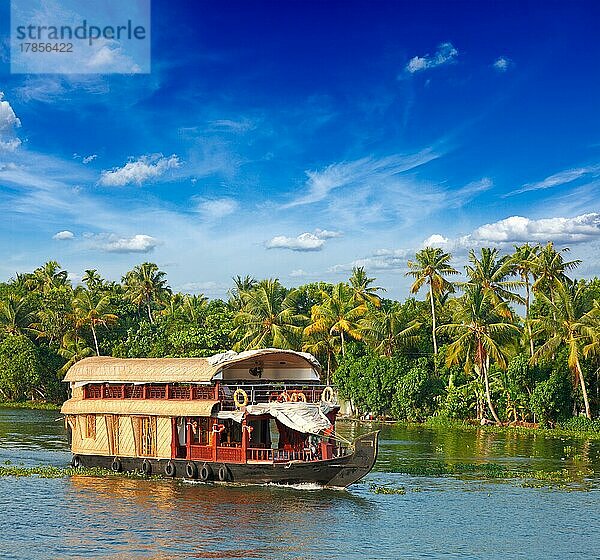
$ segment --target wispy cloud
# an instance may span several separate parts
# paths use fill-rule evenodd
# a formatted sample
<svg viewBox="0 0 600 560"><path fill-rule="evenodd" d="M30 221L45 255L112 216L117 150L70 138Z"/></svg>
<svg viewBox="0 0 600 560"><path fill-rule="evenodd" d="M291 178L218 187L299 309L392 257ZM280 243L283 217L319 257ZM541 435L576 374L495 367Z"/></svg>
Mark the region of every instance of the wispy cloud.
<svg viewBox="0 0 600 560"><path fill-rule="evenodd" d="M439 155L430 147L417 153L408 155L398 154L379 158L367 157L352 161L332 164L319 171L306 171L307 180L303 189L307 193L298 197L290 203L285 204L284 209L318 202L324 199L334 190L345 187L363 184L371 181L384 179L410 170L436 159Z"/></svg>
<svg viewBox="0 0 600 560"><path fill-rule="evenodd" d="M124 186L130 184L134 184L139 186L146 182L155 180L165 175L168 171L180 167L181 162L177 155L172 155L166 158L160 154L142 156L136 160L131 160L122 167L102 172L99 183L105 186Z"/></svg>
<svg viewBox="0 0 600 560"><path fill-rule="evenodd" d="M238 209L239 205L237 201L231 198L218 198L214 199L196 198L194 200L197 205L197 211L207 220L218 220L234 213Z"/></svg>
<svg viewBox="0 0 600 560"><path fill-rule="evenodd" d="M600 176L600 165L597 164L588 166L568 169L549 176L539 182L527 183L520 188L507 193L505 197L511 196L531 191L549 189L573 182L584 177L592 178Z"/></svg>
<svg viewBox="0 0 600 560"><path fill-rule="evenodd" d="M433 55L427 54L423 56L416 56L411 59L405 67L405 71L412 74L453 62L457 57L459 53L457 49L450 42L446 42L439 45L437 50Z"/></svg>
<svg viewBox="0 0 600 560"><path fill-rule="evenodd" d="M369 271L380 272L395 272L407 269L407 259L410 251L406 249L380 249L375 251L370 255L362 258L356 259L350 262L341 264L337 264L329 268L328 272L337 273L346 273L351 272L354 267L363 267Z"/></svg>
<svg viewBox="0 0 600 560"><path fill-rule="evenodd" d="M492 65L494 69L499 72L503 73L510 69L514 64L511 60L505 57L501 56L502 57L497 58Z"/></svg>
<svg viewBox="0 0 600 560"><path fill-rule="evenodd" d="M312 233L306 232L294 237L289 237L281 235L273 237L271 240L267 241L265 245L267 249L286 249L303 252L321 251L325 244L325 240L342 236L341 232L317 229Z"/></svg>

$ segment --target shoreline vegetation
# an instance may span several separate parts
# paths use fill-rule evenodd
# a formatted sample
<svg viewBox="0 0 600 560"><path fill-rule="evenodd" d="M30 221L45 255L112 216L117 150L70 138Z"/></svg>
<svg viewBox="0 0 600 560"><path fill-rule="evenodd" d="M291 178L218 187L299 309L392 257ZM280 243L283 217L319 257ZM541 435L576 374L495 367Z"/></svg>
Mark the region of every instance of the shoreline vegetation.
<svg viewBox="0 0 600 560"><path fill-rule="evenodd" d="M565 429L569 434L598 432L600 401L600 279L583 280L572 277L581 261L567 259L568 248L555 248L551 242L544 245L521 245L506 253L486 247L469 251L466 265L459 271L451 254L433 246L420 250L405 264L412 283L407 300L391 300L361 266L354 267L347 281L337 283L313 282L289 289L277 280L236 276L226 298L210 300L202 294L175 293L169 286L166 273L153 263L145 262L126 272L119 282L106 280L94 269L86 270L79 285L73 285L66 270L53 260L0 284L0 401L28 403L24 407L45 408L40 402L59 403L66 399L66 387L61 381L69 367L86 356L103 355L118 357L206 357L232 348L237 351L274 347L310 352L323 364L323 382L336 384L351 416L393 419L406 422L485 424L483 430L510 425Z"/></svg>

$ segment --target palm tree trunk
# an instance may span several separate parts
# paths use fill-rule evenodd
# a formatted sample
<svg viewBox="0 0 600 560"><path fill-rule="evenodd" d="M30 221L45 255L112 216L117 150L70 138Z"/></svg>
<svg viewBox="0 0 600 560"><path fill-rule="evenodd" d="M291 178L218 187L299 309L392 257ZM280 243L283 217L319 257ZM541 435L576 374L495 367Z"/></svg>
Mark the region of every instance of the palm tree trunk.
<svg viewBox="0 0 600 560"><path fill-rule="evenodd" d="M342 356L345 357L345 346L344 331L340 329L341 344Z"/></svg>
<svg viewBox="0 0 600 560"><path fill-rule="evenodd" d="M432 335L434 350L434 355L437 355L438 349L437 350L436 329L436 320L434 300L432 287L430 278L429 289L429 293L431 305L432 319Z"/></svg>
<svg viewBox="0 0 600 560"><path fill-rule="evenodd" d="M576 364L576 368L581 386L584 403L587 418L591 420L591 415L590 408L587 391L583 374L579 361L577 360Z"/></svg>
<svg viewBox="0 0 600 560"><path fill-rule="evenodd" d="M98 342L95 329L93 325L92 323L91 328L94 340L96 351L97 356L100 356Z"/></svg>
<svg viewBox="0 0 600 560"><path fill-rule="evenodd" d="M529 319L530 309L530 289L529 276L527 275L525 276L526 288L526 321L528 332L530 347L530 354L532 358L534 354L534 341L533 343L531 324Z"/></svg>
<svg viewBox="0 0 600 560"><path fill-rule="evenodd" d="M150 322L152 324L154 323L151 311L150 301L147 301L146 307L147 305L147 310Z"/></svg>
<svg viewBox="0 0 600 560"><path fill-rule="evenodd" d="M487 356L485 360L481 365L484 377L485 389L486 396L488 407L496 423L500 424L501 422L498 416L492 403L488 373L488 363L489 359Z"/></svg>

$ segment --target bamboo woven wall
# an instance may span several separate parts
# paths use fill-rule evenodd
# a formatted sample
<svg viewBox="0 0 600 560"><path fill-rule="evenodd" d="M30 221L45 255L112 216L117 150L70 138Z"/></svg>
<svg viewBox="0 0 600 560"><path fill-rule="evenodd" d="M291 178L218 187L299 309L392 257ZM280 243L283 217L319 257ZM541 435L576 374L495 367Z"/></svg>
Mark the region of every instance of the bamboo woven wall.
<svg viewBox="0 0 600 560"><path fill-rule="evenodd" d="M118 416L118 428L114 431L118 438L112 450L109 440L108 428L111 424L104 415L96 415L96 438L85 437L86 429L87 415L76 415L75 428L72 433L72 452L76 454L129 457L136 457L140 456L136 445L134 425L136 417L128 416ZM164 459L171 458L171 445L172 435L171 418L160 417L156 419L156 433L154 437L155 452L152 457Z"/></svg>

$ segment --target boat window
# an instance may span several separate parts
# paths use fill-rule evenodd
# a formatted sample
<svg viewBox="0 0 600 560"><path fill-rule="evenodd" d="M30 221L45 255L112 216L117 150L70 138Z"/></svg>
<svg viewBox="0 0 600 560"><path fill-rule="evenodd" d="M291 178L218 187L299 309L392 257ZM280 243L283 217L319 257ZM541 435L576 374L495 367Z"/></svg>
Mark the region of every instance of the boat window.
<svg viewBox="0 0 600 560"><path fill-rule="evenodd" d="M190 419L192 431L192 443L198 445L210 445L210 434L214 420L209 417L195 417Z"/></svg>
<svg viewBox="0 0 600 560"><path fill-rule="evenodd" d="M232 446L241 445L242 437L242 431L241 424L231 419L226 419L222 421L225 428L221 435L220 440L220 446Z"/></svg>
<svg viewBox="0 0 600 560"><path fill-rule="evenodd" d="M141 417L140 444L140 454L146 456L152 456L155 454L156 440L156 417Z"/></svg>
<svg viewBox="0 0 600 560"><path fill-rule="evenodd" d="M96 415L86 415L86 429L85 434L86 432L86 438L95 439L96 437Z"/></svg>

